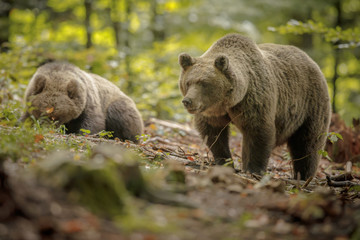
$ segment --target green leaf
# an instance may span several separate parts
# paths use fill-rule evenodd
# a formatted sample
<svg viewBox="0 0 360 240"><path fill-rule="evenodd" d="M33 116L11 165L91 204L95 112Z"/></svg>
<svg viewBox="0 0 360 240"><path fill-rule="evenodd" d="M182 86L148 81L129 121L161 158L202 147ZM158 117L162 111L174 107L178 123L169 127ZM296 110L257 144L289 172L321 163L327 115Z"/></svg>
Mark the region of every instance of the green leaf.
<svg viewBox="0 0 360 240"><path fill-rule="evenodd" d="M322 156L323 157L327 158L328 156L328 152L325 150L318 150L318 154Z"/></svg>
<svg viewBox="0 0 360 240"><path fill-rule="evenodd" d="M343 138L341 134L334 132L329 132L327 135L327 136L331 143L334 143L338 141L338 139L344 140L343 139Z"/></svg>
<svg viewBox="0 0 360 240"><path fill-rule="evenodd" d="M81 131L83 135L87 135L91 133L91 131L87 129L80 129L80 133Z"/></svg>

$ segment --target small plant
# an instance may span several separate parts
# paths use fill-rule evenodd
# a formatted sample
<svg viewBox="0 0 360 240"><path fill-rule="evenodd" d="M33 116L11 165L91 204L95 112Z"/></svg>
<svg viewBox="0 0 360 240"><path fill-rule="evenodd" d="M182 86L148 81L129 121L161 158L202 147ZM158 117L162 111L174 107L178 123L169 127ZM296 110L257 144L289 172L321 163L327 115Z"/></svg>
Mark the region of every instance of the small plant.
<svg viewBox="0 0 360 240"><path fill-rule="evenodd" d="M82 135L87 136L91 133L91 131L87 129L80 129L80 133L81 131Z"/></svg>
<svg viewBox="0 0 360 240"><path fill-rule="evenodd" d="M66 127L65 125L61 125L56 129L57 131L57 132L63 135L67 134L66 133L67 128Z"/></svg>
<svg viewBox="0 0 360 240"><path fill-rule="evenodd" d="M339 140L339 139L343 140L343 138L341 134L334 132L329 132L328 134L327 132L327 137L332 144L333 144Z"/></svg>
<svg viewBox="0 0 360 240"><path fill-rule="evenodd" d="M227 159L225 159L225 163L224 166L233 166L234 164L234 163L233 159L229 158Z"/></svg>
<svg viewBox="0 0 360 240"><path fill-rule="evenodd" d="M319 151L318 149L318 154L327 159L331 161L332 161L334 160L330 158L327 151L325 150L320 149Z"/></svg>
<svg viewBox="0 0 360 240"><path fill-rule="evenodd" d="M282 158L287 161L290 161L292 159L290 154L288 151L282 154Z"/></svg>
<svg viewBox="0 0 360 240"><path fill-rule="evenodd" d="M103 130L98 133L98 134L100 137L101 138L112 138L113 136L114 131L107 131Z"/></svg>
<svg viewBox="0 0 360 240"><path fill-rule="evenodd" d="M339 139L343 140L343 138L341 134L334 132L328 132L330 133L326 133L326 135L329 141L333 144L339 140ZM333 161L334 160L330 158L327 151L322 149L320 149L319 151L318 149L318 154L327 159L331 161Z"/></svg>
<svg viewBox="0 0 360 240"><path fill-rule="evenodd" d="M146 134L140 134L142 135L137 135L135 136L137 140L138 140L142 143L146 142L150 137L150 135Z"/></svg>

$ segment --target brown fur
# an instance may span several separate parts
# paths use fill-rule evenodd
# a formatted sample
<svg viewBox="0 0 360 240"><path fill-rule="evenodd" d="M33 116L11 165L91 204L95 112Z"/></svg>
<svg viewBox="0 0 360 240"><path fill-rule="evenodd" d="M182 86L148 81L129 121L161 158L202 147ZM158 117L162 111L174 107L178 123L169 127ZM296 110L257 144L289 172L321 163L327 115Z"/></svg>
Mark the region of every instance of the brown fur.
<svg viewBox="0 0 360 240"><path fill-rule="evenodd" d="M299 173L302 179L307 179L316 173L320 156L316 152L324 147L330 119L330 104L326 81L317 64L305 53L296 47L272 44L263 44L257 45L249 38L236 34L230 34L218 40L200 57L194 58L184 53L179 56L179 62L182 68L179 83L180 90L184 96L183 102L188 111L195 115L195 124L201 135L205 139L212 152L217 164L224 164L224 159L231 158L228 142L229 121L235 124L243 134L242 157L243 169L250 172L260 174L265 172L270 154L274 147L287 142L294 164L295 178Z"/></svg>
<svg viewBox="0 0 360 240"><path fill-rule="evenodd" d="M58 125L63 124L67 127L69 133L78 133L80 129L89 129L92 135L102 130L114 131L114 137L136 141L135 136L143 133L143 125L141 116L136 107L134 102L117 87L109 81L97 75L88 73L68 63L53 62L40 66L30 81L25 94L25 101L30 102L33 109L30 113L28 108L21 118L23 121L32 115L37 119L44 115L57 122Z"/></svg>

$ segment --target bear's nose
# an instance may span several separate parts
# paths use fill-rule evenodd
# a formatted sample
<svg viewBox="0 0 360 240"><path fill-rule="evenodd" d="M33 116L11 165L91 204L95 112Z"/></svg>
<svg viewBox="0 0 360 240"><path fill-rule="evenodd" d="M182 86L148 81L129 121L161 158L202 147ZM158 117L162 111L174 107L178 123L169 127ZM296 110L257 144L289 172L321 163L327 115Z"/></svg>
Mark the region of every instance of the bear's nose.
<svg viewBox="0 0 360 240"><path fill-rule="evenodd" d="M189 107L192 103L191 99L187 98L184 98L182 101L182 102L185 107Z"/></svg>

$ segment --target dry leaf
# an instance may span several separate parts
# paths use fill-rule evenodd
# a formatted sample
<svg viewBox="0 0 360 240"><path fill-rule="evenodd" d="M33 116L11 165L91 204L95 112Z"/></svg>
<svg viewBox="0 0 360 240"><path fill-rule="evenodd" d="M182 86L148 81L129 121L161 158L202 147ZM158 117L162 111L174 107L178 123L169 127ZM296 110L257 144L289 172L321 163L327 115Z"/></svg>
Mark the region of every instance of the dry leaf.
<svg viewBox="0 0 360 240"><path fill-rule="evenodd" d="M82 222L76 219L72 220L71 220L64 223L62 227L65 232L68 233L73 233L80 232L84 230L84 227Z"/></svg>
<svg viewBox="0 0 360 240"><path fill-rule="evenodd" d="M54 107L50 107L52 108L46 108L46 113L49 114L53 112L54 111Z"/></svg>
<svg viewBox="0 0 360 240"><path fill-rule="evenodd" d="M34 141L36 143L37 143L44 140L44 136L41 134L37 134L33 137L35 138Z"/></svg>
<svg viewBox="0 0 360 240"><path fill-rule="evenodd" d="M150 129L155 130L157 129L156 125L152 123L152 124L149 125L149 127Z"/></svg>

